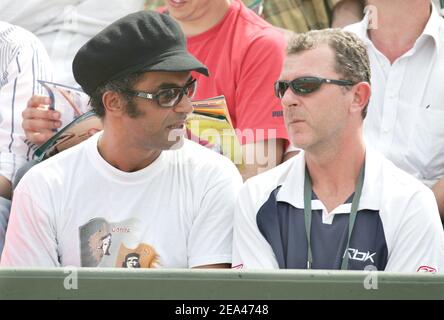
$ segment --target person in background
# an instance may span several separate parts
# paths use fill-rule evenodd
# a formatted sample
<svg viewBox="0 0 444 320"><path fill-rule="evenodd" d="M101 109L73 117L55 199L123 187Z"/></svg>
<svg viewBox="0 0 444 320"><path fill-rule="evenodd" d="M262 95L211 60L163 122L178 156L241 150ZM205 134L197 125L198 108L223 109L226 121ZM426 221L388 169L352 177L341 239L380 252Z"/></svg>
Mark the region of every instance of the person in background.
<svg viewBox="0 0 444 320"><path fill-rule="evenodd" d="M42 42L48 52L54 68L53 81L60 84L78 88L79 84L75 81L72 71L72 61L75 54L81 46L85 44L88 40L112 22L129 13L141 10L144 4L142 0L130 0L126 1L110 0L27 0L25 5L20 2L9 0L1 0L0 5L0 18L32 31ZM17 126L24 130L28 147L27 158L32 160L35 149L50 138L59 130L73 120L70 116L72 112L63 108L67 105L57 105L57 110L52 110L48 107L51 103L50 98L42 99L41 95L49 95L46 91L32 93L36 96L23 102L20 108L23 113L15 119L21 123ZM31 161L19 167L12 186L15 187L21 177L35 162ZM86 112L89 106L85 105L82 111Z"/></svg>
<svg viewBox="0 0 444 320"><path fill-rule="evenodd" d="M407 2L400 0L387 1L381 0L367 0L370 10L361 22L347 27L346 30L354 32L363 40L368 51L372 73L373 93L370 102L368 115L364 125L364 134L367 142L374 147L400 168L418 178L434 192L443 221L444 217L444 127L441 120L444 116L444 91L440 89L444 81L444 45L444 21L439 15L435 7L428 0L414 0Z"/></svg>
<svg viewBox="0 0 444 320"><path fill-rule="evenodd" d="M301 1L295 0L243 0L244 3L262 17L268 22L282 30L287 30L286 35L290 36L294 32L299 33L319 29L328 28L333 24L334 27L341 27L359 21L362 17L364 6L364 0L330 0L326 1L322 0ZM164 0L145 0L145 8L154 10L164 5Z"/></svg>
<svg viewBox="0 0 444 320"><path fill-rule="evenodd" d="M136 11L143 10L144 0L26 0L26 3L12 0L1 0L0 5L0 19L22 27L34 33L43 43L49 55L54 68L54 81L69 86L80 87L75 81L72 72L72 61L78 49L96 34L108 25L119 18Z"/></svg>

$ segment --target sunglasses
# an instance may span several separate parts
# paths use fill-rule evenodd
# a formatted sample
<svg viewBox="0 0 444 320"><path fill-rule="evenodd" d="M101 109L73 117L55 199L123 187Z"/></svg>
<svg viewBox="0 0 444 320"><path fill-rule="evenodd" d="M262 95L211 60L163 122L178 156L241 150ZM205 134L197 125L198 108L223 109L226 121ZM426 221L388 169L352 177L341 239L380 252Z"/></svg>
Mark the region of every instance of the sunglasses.
<svg viewBox="0 0 444 320"><path fill-rule="evenodd" d="M274 87L275 95L281 100L289 87L296 95L306 95L312 93L316 91L320 88L323 83L334 84L344 86L354 85L355 83L349 80L338 80L328 79L316 77L301 77L295 79L291 81L281 80L275 82Z"/></svg>
<svg viewBox="0 0 444 320"><path fill-rule="evenodd" d="M188 98L192 99L195 93L197 85L197 80L192 78L182 87L176 87L161 89L154 93L149 93L144 91L128 90L124 91L128 93L141 98L152 100L156 101L160 107L167 108L171 108L176 106L182 100L183 96L187 96Z"/></svg>

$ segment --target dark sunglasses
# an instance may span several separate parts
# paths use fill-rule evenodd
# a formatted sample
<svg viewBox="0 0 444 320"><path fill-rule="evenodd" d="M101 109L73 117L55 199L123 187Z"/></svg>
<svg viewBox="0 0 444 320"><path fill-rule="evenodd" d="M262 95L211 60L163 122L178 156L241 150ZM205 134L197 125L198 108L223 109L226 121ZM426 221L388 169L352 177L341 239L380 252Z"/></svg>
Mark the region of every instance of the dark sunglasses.
<svg viewBox="0 0 444 320"><path fill-rule="evenodd" d="M187 96L188 98L192 99L195 93L197 85L197 80L192 78L189 82L182 87L176 87L161 89L154 93L149 93L144 91L128 90L124 91L128 93L141 98L152 100L156 101L160 107L169 108L175 107L182 100L183 96Z"/></svg>
<svg viewBox="0 0 444 320"><path fill-rule="evenodd" d="M274 87L275 95L281 100L288 88L291 88L293 92L297 95L306 95L314 92L320 88L323 83L336 84L336 85L345 86L354 85L355 83L349 80L338 80L328 79L316 77L301 77L295 79L291 81L281 80L275 82Z"/></svg>

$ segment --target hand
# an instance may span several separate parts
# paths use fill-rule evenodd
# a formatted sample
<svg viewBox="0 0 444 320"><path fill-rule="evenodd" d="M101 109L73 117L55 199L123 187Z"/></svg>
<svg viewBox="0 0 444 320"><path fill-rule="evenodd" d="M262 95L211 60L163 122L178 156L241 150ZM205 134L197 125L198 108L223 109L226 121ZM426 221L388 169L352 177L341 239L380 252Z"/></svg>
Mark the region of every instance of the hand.
<svg viewBox="0 0 444 320"><path fill-rule="evenodd" d="M26 138L33 143L39 145L47 141L54 133L54 129L61 127L61 123L60 119L61 115L58 111L48 109L48 105L52 102L48 97L33 95L29 100L26 108L22 113L23 120L22 121L22 126L25 132Z"/></svg>

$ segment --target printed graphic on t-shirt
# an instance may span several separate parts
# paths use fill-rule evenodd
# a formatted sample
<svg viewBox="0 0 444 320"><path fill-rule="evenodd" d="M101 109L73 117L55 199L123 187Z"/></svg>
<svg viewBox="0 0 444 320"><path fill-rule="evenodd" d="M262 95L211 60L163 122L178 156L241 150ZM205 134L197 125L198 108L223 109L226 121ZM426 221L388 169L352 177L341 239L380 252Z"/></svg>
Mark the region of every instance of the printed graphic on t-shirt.
<svg viewBox="0 0 444 320"><path fill-rule="evenodd" d="M81 267L113 267L136 268L154 268L159 266L159 257L154 248L148 244L141 243L137 236L137 227L141 223L136 219L130 219L116 223L109 223L103 218L94 218L79 228L81 259Z"/></svg>
<svg viewBox="0 0 444 320"><path fill-rule="evenodd" d="M132 268L155 268L159 266L158 256L154 248L149 245L145 244L140 244L137 248L133 249L128 248L122 243L120 247L115 267Z"/></svg>

